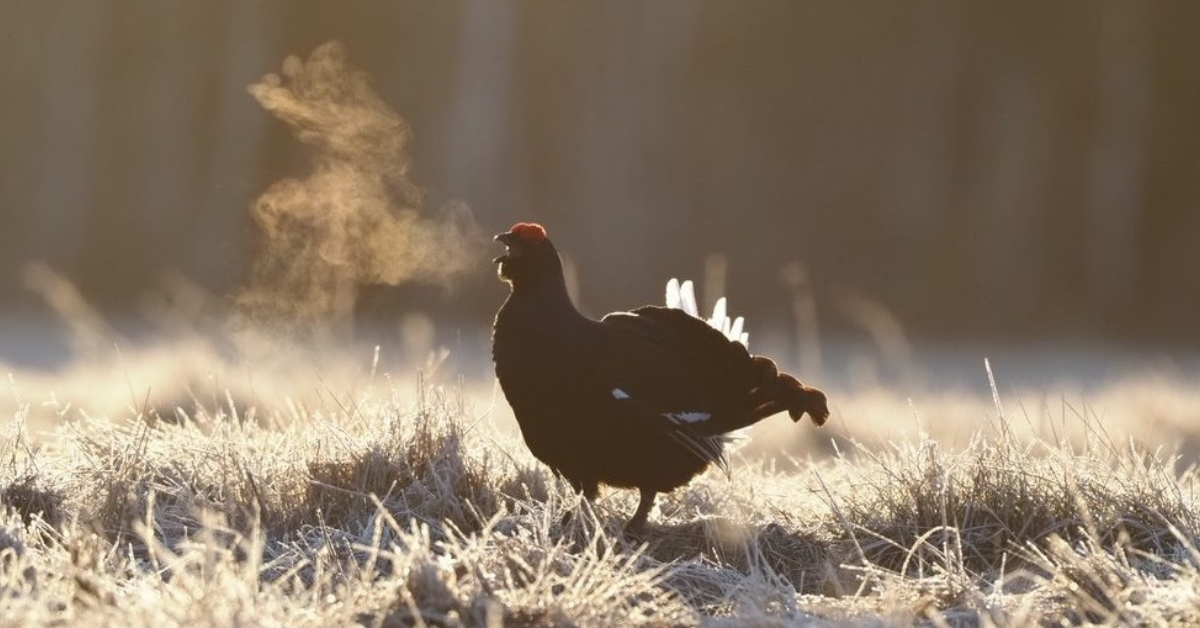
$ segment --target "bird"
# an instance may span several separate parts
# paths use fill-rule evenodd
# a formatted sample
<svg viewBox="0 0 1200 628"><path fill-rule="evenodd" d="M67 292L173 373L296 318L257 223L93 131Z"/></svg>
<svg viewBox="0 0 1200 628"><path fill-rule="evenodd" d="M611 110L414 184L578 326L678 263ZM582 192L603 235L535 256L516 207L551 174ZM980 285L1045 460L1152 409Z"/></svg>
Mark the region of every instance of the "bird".
<svg viewBox="0 0 1200 628"><path fill-rule="evenodd" d="M569 296L561 259L542 224L521 222L493 238L507 249L493 260L499 277L511 290L495 317L492 333L492 355L497 379L530 452L590 502L598 498L601 486L639 489L640 502L624 529L629 534L642 534L658 494L679 488L713 465L729 473L727 446L744 428L784 410L797 423L806 413L818 427L830 417L826 394L779 370L772 358L748 353L743 319L728 320L725 299L719 300L711 322L698 318L691 283L668 282L667 306L648 305L609 314L597 320L580 313Z"/></svg>

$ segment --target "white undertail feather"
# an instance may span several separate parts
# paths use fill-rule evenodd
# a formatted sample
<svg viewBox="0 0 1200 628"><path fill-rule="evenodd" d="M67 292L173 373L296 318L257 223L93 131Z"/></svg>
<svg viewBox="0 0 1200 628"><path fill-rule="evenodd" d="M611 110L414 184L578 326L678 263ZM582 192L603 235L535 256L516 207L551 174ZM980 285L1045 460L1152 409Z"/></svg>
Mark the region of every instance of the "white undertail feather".
<svg viewBox="0 0 1200 628"><path fill-rule="evenodd" d="M694 292L694 286L691 280L684 281L681 285L677 279L673 278L667 283L666 303L668 307L675 309L680 309L692 316L699 318L699 313Z"/></svg>
<svg viewBox="0 0 1200 628"><path fill-rule="evenodd" d="M729 320L727 316L727 298L723 296L716 300L713 309L712 315L708 320L709 325L720 331L728 337L729 333Z"/></svg>
<svg viewBox="0 0 1200 628"><path fill-rule="evenodd" d="M748 347L748 332L743 331L745 326L744 317L739 316L733 319L728 316L728 306L727 299L722 296L715 301L712 316L705 320L710 326L719 331L730 340L738 342ZM694 317L701 318L696 301L693 282L687 279L681 283L675 278L671 278L668 282L666 288L666 306L675 309L680 309Z"/></svg>
<svg viewBox="0 0 1200 628"><path fill-rule="evenodd" d="M748 334L743 334L744 321L744 317L738 316L734 321L728 336L732 338L737 338L744 345L746 345L748 341Z"/></svg>
<svg viewBox="0 0 1200 628"><path fill-rule="evenodd" d="M680 309L680 284L677 278L671 278L668 282L666 288L665 303L668 308L676 309Z"/></svg>

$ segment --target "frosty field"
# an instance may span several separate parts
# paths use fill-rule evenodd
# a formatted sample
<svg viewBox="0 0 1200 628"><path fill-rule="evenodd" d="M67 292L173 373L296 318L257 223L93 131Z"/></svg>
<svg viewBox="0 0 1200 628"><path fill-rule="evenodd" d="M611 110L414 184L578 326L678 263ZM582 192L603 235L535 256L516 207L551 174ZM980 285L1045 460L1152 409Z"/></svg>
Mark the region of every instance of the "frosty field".
<svg viewBox="0 0 1200 628"><path fill-rule="evenodd" d="M1196 392L1184 374L1133 377L1080 392L990 387L980 359L981 389L939 392L928 385L911 398L884 385L829 387L834 413L829 426L819 430L775 416L754 432L757 438L734 455L731 479L714 470L661 500L643 537L629 538L620 529L637 501L634 491L609 490L592 510L529 455L486 376L466 381L435 367L389 375L368 359L308 356L318 377L272 378L219 367L178 348L127 353L123 367L79 364L40 380L33 371L14 374L9 395L13 407L3 448L0 605L7 626L555 626L1058 625L1062 622L1152 626L1199 621L1200 557L1194 470ZM101 411L86 410L92 394L124 400ZM180 379L176 393L145 373Z"/></svg>

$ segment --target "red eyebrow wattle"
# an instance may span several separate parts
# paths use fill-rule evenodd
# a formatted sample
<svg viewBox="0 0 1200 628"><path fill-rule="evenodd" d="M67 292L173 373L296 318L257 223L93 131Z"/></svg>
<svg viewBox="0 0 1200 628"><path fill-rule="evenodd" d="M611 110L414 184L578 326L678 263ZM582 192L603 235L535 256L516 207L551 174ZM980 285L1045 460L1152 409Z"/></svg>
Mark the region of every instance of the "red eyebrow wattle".
<svg viewBox="0 0 1200 628"><path fill-rule="evenodd" d="M524 222L515 224L511 229L510 232L515 234L528 241L538 241L545 240L547 236L546 230L540 224L534 223L527 223Z"/></svg>

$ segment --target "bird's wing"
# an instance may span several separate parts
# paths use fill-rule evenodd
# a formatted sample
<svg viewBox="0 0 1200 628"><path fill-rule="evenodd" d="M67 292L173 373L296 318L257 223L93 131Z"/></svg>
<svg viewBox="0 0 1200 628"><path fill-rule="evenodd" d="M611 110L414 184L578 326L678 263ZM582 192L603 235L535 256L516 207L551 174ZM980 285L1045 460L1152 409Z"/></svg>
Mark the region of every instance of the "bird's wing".
<svg viewBox="0 0 1200 628"><path fill-rule="evenodd" d="M634 412L704 459L724 467L724 445L731 439L725 426L752 385L754 365L745 347L683 310L652 306L608 315L600 323L603 339L594 380L619 403L623 412Z"/></svg>
<svg viewBox="0 0 1200 628"><path fill-rule="evenodd" d="M638 423L645 425L652 429L660 430L686 451L709 463L714 464L729 477L730 471L725 448L726 444L736 441L737 436L725 434L702 434L691 426L711 419L711 414L699 411L658 412L620 388L613 388L610 393L617 406L618 411L634 416Z"/></svg>
<svg viewBox="0 0 1200 628"><path fill-rule="evenodd" d="M682 310L665 307L647 306L632 311L609 314L600 322L604 332L604 364L620 382L614 382L614 387L620 387L637 396L651 407L666 412L700 411L718 415L729 412L754 384L756 378L755 365L745 346L728 338L721 332Z"/></svg>

